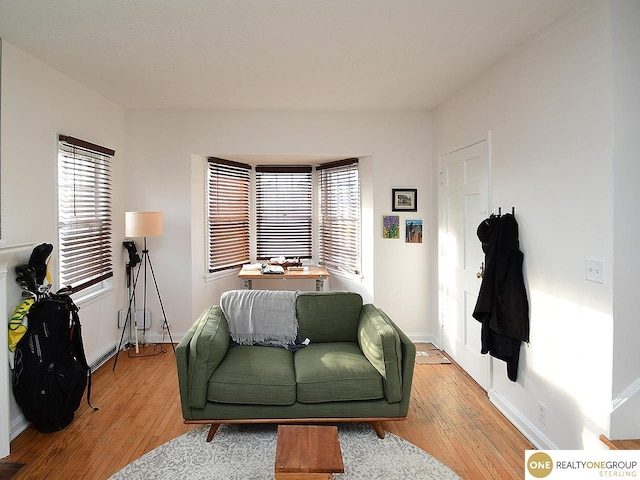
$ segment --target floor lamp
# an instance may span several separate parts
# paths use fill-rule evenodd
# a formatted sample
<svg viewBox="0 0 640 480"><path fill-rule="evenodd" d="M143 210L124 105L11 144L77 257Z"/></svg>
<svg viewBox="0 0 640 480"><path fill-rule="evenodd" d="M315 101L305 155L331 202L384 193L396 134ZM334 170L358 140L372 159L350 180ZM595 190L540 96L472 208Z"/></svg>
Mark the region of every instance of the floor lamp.
<svg viewBox="0 0 640 480"><path fill-rule="evenodd" d="M146 325L147 297L147 279L148 271L150 271L163 317L162 329L166 328L175 355L175 348L164 308L147 245L147 237L155 237L162 236L163 232L163 217L162 212L125 212L125 236L128 238L136 238L143 237L143 247L141 259L133 283L133 287L129 297L129 304L125 322L113 367L114 371L116 366L119 352L122 344L126 327L132 316L135 318L136 312L131 310L135 303L135 296L136 288L141 272L143 272L143 329ZM134 328L136 337L136 351L138 351L137 328L137 323Z"/></svg>

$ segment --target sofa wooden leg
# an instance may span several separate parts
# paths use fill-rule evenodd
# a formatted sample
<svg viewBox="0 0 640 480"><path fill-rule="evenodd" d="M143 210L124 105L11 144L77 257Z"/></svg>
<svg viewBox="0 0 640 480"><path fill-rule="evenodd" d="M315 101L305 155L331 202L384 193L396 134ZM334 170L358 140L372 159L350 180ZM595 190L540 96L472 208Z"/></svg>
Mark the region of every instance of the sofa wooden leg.
<svg viewBox="0 0 640 480"><path fill-rule="evenodd" d="M206 439L206 442L211 442L220 425L220 423L215 423L211 425L211 426Z"/></svg>
<svg viewBox="0 0 640 480"><path fill-rule="evenodd" d="M377 422L375 421L373 422L368 422L373 428L380 439L384 439L385 437L385 433L382 427L382 426L381 422Z"/></svg>

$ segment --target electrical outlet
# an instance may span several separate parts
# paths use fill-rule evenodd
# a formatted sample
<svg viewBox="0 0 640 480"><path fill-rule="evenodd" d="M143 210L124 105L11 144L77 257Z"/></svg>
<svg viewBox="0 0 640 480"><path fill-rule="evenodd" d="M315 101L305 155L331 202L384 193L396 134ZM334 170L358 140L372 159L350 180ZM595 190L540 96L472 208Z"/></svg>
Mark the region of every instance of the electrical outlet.
<svg viewBox="0 0 640 480"><path fill-rule="evenodd" d="M135 314L135 320L138 330L148 330L151 326L151 314L149 310L144 311L142 310L137 310ZM134 317L132 314L128 320L126 315L130 313L128 309L123 309L118 312L118 327L119 329L124 327L126 323L132 322L134 321ZM127 327L133 327L132 324Z"/></svg>
<svg viewBox="0 0 640 480"><path fill-rule="evenodd" d="M594 282L604 284L604 261L592 258L586 258L585 263L585 279Z"/></svg>
<svg viewBox="0 0 640 480"><path fill-rule="evenodd" d="M538 402L538 420L542 425L546 425L546 405L541 402Z"/></svg>

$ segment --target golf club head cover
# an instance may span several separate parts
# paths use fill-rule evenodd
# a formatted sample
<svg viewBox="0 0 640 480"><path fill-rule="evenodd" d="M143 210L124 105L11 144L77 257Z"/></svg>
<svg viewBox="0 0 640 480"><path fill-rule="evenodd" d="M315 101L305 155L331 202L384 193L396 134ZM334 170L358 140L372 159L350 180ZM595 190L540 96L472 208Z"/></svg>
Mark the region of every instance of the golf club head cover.
<svg viewBox="0 0 640 480"><path fill-rule="evenodd" d="M47 261L53 249L53 244L43 243L34 248L29 261L29 265L35 269L35 273L37 285L43 285L47 272Z"/></svg>
<svg viewBox="0 0 640 480"><path fill-rule="evenodd" d="M127 249L129 256L129 264L130 268L134 267L141 261L140 257L137 252L137 250L134 241L124 241L123 246Z"/></svg>

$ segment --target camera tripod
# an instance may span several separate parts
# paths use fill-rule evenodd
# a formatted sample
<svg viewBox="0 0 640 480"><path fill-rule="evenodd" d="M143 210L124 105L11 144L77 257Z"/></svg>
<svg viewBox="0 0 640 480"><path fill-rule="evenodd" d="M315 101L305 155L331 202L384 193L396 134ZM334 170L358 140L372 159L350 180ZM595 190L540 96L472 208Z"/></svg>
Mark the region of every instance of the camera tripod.
<svg viewBox="0 0 640 480"><path fill-rule="evenodd" d="M127 325L131 320L132 315L136 315L135 308L135 293L141 271L144 270L143 281L143 329L146 324L147 285L147 272L150 270L158 300L160 305L163 317L163 322L161 325L162 330L166 329L175 355L175 347L158 286L150 256L146 243L146 237L144 237L144 246L137 271L133 283L133 287L129 295L128 308L119 344L117 350L112 371L115 371L120 350L121 349ZM136 335L136 351L138 347L137 336L137 322L134 316L134 327Z"/></svg>

